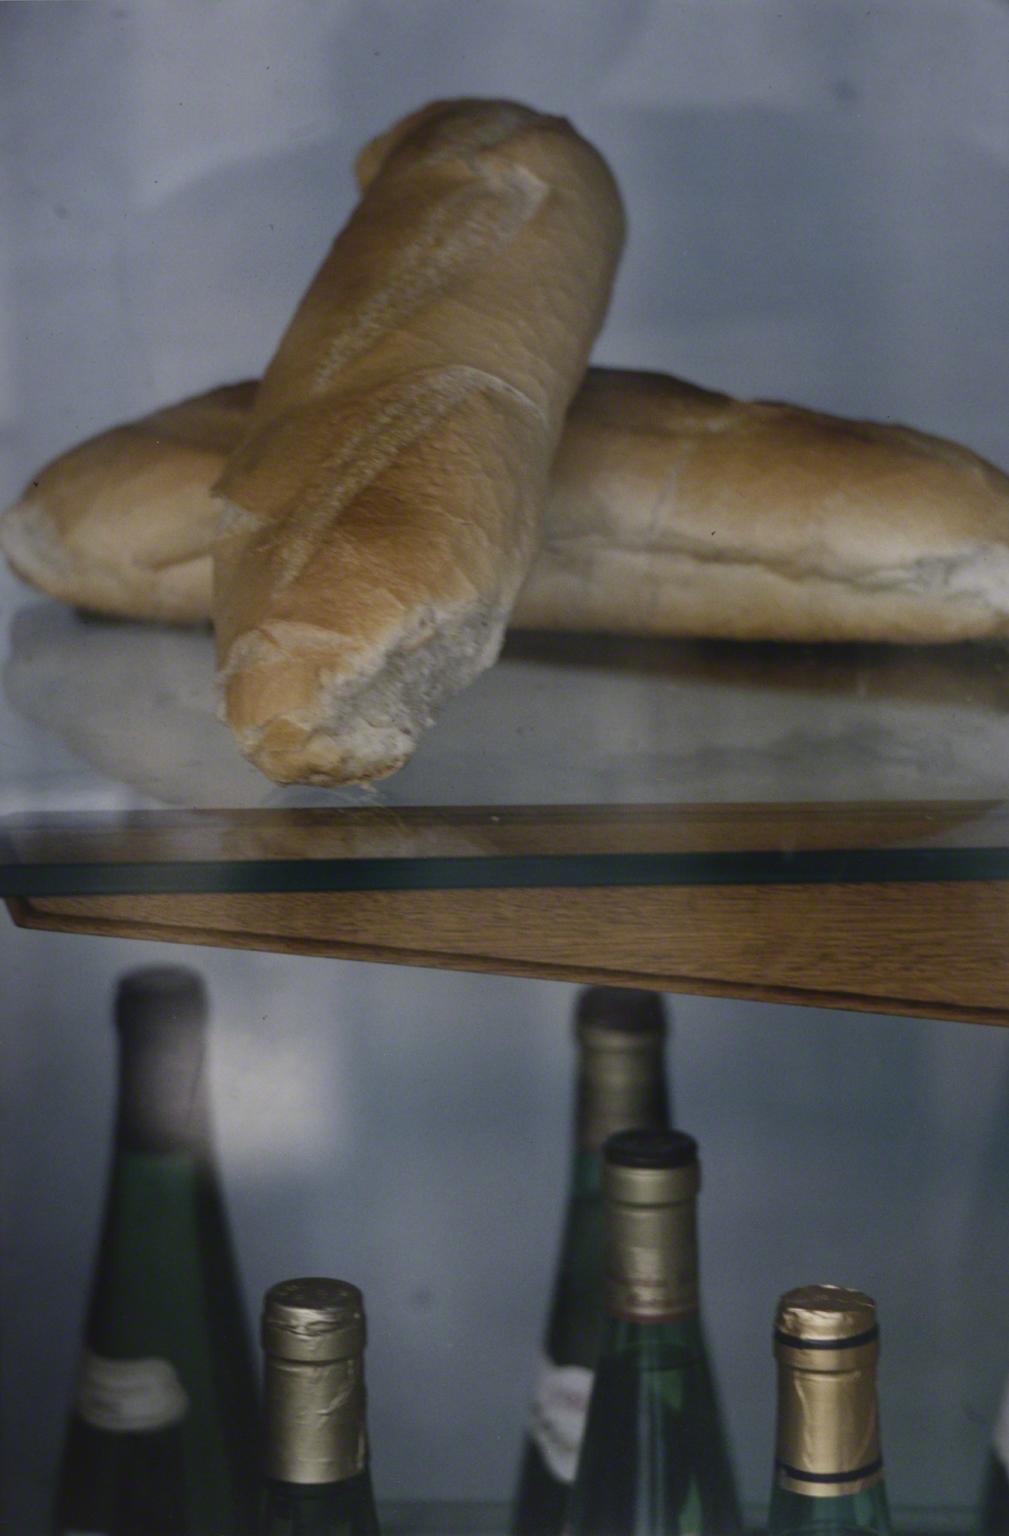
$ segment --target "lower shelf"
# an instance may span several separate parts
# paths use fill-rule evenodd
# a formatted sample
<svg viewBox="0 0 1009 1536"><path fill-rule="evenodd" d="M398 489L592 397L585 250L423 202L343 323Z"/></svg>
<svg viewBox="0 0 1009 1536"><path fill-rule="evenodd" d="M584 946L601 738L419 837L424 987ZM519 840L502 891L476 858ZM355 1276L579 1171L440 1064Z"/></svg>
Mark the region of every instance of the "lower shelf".
<svg viewBox="0 0 1009 1536"><path fill-rule="evenodd" d="M395 1502L384 1505L380 1511L383 1536L508 1536L508 1507L502 1503L460 1501L456 1502ZM940 1508L898 1507L893 1512L895 1530L903 1536L961 1536L976 1527L976 1511L965 1508ZM754 1506L745 1510L747 1530L753 1536L761 1531L764 1511Z"/></svg>

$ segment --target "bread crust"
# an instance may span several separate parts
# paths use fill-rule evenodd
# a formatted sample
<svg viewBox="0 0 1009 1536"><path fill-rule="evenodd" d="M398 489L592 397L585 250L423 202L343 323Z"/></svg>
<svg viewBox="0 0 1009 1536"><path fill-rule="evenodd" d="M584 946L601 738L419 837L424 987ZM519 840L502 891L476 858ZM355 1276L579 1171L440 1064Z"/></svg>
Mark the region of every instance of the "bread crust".
<svg viewBox="0 0 1009 1536"><path fill-rule="evenodd" d="M662 375L591 369L572 405L551 477L541 548L509 619L510 628L768 640L938 642L1009 634L1009 477L968 450L907 428L848 422L791 406L749 405ZM123 617L190 623L210 619L213 539L218 507L208 490L245 427L257 383L249 381L216 389L95 437L47 465L0 521L0 544L16 572L44 592L89 610Z"/></svg>
<svg viewBox="0 0 1009 1536"><path fill-rule="evenodd" d="M245 431L257 385L254 380L213 389L95 436L63 453L33 476L18 502L0 517L0 547L15 573L51 596L92 611L118 617L188 623L207 621L210 612L212 543L220 508L210 491L225 459Z"/></svg>
<svg viewBox="0 0 1009 1536"><path fill-rule="evenodd" d="M591 370L572 410L554 468L544 544L511 618L515 627L760 640L936 642L1009 634L1009 476L963 446L906 427L843 419L782 403L741 401L658 374Z"/></svg>
<svg viewBox="0 0 1009 1536"><path fill-rule="evenodd" d="M762 640L936 642L1009 634L1009 478L968 450L908 428L848 422L791 406L750 405L659 374L590 369L572 405L551 477L541 548L509 619L508 627ZM0 522L0 544L16 572L47 593L90 610L125 617L183 622L208 621L211 609L211 555L218 508L208 489L244 432L257 383L249 381L212 391L96 437L70 450L41 471Z"/></svg>
<svg viewBox="0 0 1009 1536"><path fill-rule="evenodd" d="M538 549L548 476L566 413L604 314L624 230L619 194L603 159L563 121L511 103L460 101L432 104L396 126L363 152L364 195L298 308L257 393L247 437L229 461L216 488L225 504L215 549L214 612L224 713L246 755L278 782L344 783L380 778L402 766L443 702L495 660L514 599Z"/></svg>

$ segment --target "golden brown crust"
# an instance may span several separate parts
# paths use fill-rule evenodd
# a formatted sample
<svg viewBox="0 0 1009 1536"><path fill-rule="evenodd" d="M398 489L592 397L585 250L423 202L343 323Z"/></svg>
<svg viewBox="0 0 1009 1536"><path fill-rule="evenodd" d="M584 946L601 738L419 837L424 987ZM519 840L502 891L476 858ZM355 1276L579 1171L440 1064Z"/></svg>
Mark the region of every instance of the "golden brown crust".
<svg viewBox="0 0 1009 1536"><path fill-rule="evenodd" d="M227 504L216 547L214 609L225 714L246 754L277 780L335 783L378 778L401 766L443 701L495 659L512 603L536 551L549 470L566 413L603 315L624 230L619 196L603 160L565 123L511 103L461 101L434 104L397 125L363 156L370 179L359 204L299 306L260 387L246 439L228 463L217 488Z"/></svg>
<svg viewBox="0 0 1009 1536"><path fill-rule="evenodd" d="M961 446L905 428L848 422L790 406L747 405L664 375L592 369L571 406L551 478L541 550L509 620L510 627L747 639L937 641L985 637L1009 631L1009 478ZM140 618L203 622L210 617L211 551L217 507L207 488L244 429L256 385L250 381L188 400L81 444L45 468L0 523L0 542L15 569L46 592L95 611ZM46 540L28 536L42 522Z"/></svg>
<svg viewBox="0 0 1009 1536"><path fill-rule="evenodd" d="M211 552L219 505L209 492L225 457L243 432L257 384L247 381L220 387L95 436L58 457L34 476L17 504L0 519L0 545L16 573L50 595L90 610L120 617L185 622L206 621L210 614Z"/></svg>
<svg viewBox="0 0 1009 1536"><path fill-rule="evenodd" d="M555 463L545 543L512 615L514 626L750 639L936 641L975 638L1009 631L1009 477L962 446L903 427L851 421L782 404L740 402L660 376L593 370L579 395Z"/></svg>

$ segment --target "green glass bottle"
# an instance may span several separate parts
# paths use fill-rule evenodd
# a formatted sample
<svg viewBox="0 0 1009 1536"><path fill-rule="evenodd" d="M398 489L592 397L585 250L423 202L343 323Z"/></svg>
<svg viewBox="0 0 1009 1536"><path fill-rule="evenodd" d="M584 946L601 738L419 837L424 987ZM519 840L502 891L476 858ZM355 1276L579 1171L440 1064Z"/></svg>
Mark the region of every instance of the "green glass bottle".
<svg viewBox="0 0 1009 1536"><path fill-rule="evenodd" d="M680 1131L621 1131L606 1142L604 1174L606 1318L567 1527L573 1536L733 1536L741 1527L739 1506L699 1311L696 1209L700 1178L696 1141Z"/></svg>
<svg viewBox="0 0 1009 1536"><path fill-rule="evenodd" d="M978 1529L982 1536L1009 1536L1009 1385L1006 1386L989 1448L982 1485L978 1522Z"/></svg>
<svg viewBox="0 0 1009 1536"><path fill-rule="evenodd" d="M266 1293L262 1317L267 1480L263 1536L379 1536L368 1459L363 1361L365 1325L361 1291L349 1283L323 1277L281 1281Z"/></svg>
<svg viewBox="0 0 1009 1536"><path fill-rule="evenodd" d="M573 1163L561 1245L543 1351L522 1458L512 1516L513 1536L561 1536L584 1426L603 1317L603 1257L602 1146L611 1133L632 1126L666 1128L670 1119L664 1050L668 1029L662 997L653 992L600 987L586 989L579 997L575 1021L577 1056Z"/></svg>
<svg viewBox="0 0 1009 1536"><path fill-rule="evenodd" d="M55 1514L56 1531L91 1536L245 1536L254 1525L257 1507L259 1415L255 1365L223 1203L213 1161L205 1062L207 1002L201 978L187 968L166 966L137 969L120 979L116 1002L120 1068L116 1135L78 1382L59 1474Z"/></svg>
<svg viewBox="0 0 1009 1536"><path fill-rule="evenodd" d="M880 1442L876 1379L879 1339L875 1303L864 1293L826 1284L793 1289L780 1299L775 1321L774 1350L778 1366L778 1391L775 1463L768 1526L769 1536L789 1536L794 1533L840 1536L846 1532L891 1536Z"/></svg>

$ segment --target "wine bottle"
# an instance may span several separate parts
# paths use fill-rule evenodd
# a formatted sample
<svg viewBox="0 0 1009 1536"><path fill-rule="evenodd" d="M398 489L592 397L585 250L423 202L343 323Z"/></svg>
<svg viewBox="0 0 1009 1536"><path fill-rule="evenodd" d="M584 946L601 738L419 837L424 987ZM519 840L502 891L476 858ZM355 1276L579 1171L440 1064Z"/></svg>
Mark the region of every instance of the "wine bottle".
<svg viewBox="0 0 1009 1536"><path fill-rule="evenodd" d="M559 1259L529 1425L523 1451L512 1518L513 1536L557 1536L562 1531L583 1430L603 1317L602 1286L603 1223L602 1206L602 1145L612 1132L634 1126L661 1128L668 1125L669 1109L664 1054L667 1025L662 998L653 992L597 987L580 994L575 1021L577 1057L573 1162Z"/></svg>
<svg viewBox="0 0 1009 1536"><path fill-rule="evenodd" d="M768 1529L772 1536L792 1536L792 1532L836 1536L849 1531L889 1536L890 1526L880 1445L876 1381L879 1340L875 1303L864 1293L829 1285L815 1285L789 1291L780 1299L775 1320L774 1349L778 1367L776 1450Z"/></svg>
<svg viewBox="0 0 1009 1536"><path fill-rule="evenodd" d="M361 1291L349 1283L323 1277L282 1281L266 1292L262 1318L267 1484L263 1536L379 1536L368 1461L363 1364L365 1325Z"/></svg>
<svg viewBox="0 0 1009 1536"><path fill-rule="evenodd" d="M1009 1536L1009 1384L1006 1385L988 1452L982 1487L978 1523L978 1529L982 1536Z"/></svg>
<svg viewBox="0 0 1009 1536"><path fill-rule="evenodd" d="M696 1209L700 1178L696 1141L682 1132L633 1130L611 1136L605 1146L604 1182L606 1319L567 1525L572 1536L690 1536L734 1536L742 1522L699 1311Z"/></svg>
<svg viewBox="0 0 1009 1536"><path fill-rule="evenodd" d="M259 1422L255 1366L221 1192L214 1167L205 1066L206 996L200 976L180 966L135 969L120 980L115 1001L120 1050L118 1108L111 1167L77 1386L58 1479L55 1518L57 1532L130 1536L246 1536L257 1515Z"/></svg>

